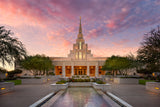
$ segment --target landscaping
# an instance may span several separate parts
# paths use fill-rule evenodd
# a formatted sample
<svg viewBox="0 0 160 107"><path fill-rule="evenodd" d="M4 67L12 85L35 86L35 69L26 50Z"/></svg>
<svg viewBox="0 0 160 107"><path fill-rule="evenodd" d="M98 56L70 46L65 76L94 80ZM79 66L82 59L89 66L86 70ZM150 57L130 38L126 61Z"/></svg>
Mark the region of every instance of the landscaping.
<svg viewBox="0 0 160 107"><path fill-rule="evenodd" d="M16 85L21 85L21 80L10 80L5 82L13 82L15 86Z"/></svg>
<svg viewBox="0 0 160 107"><path fill-rule="evenodd" d="M155 82L155 80L148 80L140 79L139 82L139 84L144 85L146 85L146 82Z"/></svg>

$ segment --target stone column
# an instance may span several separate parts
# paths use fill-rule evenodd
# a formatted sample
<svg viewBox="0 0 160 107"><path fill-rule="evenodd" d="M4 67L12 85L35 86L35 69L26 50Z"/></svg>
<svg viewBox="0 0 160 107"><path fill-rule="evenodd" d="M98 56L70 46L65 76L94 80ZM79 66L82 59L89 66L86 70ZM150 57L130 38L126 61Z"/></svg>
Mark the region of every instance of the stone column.
<svg viewBox="0 0 160 107"><path fill-rule="evenodd" d="M99 72L98 71L98 66L96 66L95 69L95 74L96 72L95 76L98 77Z"/></svg>
<svg viewBox="0 0 160 107"><path fill-rule="evenodd" d="M74 74L74 66L72 64L71 69L71 76L75 75Z"/></svg>
<svg viewBox="0 0 160 107"><path fill-rule="evenodd" d="M62 77L65 77L65 65L63 65L62 68Z"/></svg>
<svg viewBox="0 0 160 107"><path fill-rule="evenodd" d="M89 65L87 65L87 74L89 77Z"/></svg>

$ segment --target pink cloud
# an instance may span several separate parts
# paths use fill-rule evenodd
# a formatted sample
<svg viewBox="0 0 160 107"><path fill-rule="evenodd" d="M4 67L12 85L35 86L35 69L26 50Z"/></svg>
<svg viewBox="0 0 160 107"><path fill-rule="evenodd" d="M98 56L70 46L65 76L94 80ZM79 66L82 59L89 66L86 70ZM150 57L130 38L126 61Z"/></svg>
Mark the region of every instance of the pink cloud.
<svg viewBox="0 0 160 107"><path fill-rule="evenodd" d="M114 44L116 46L121 46L128 43L130 40L128 39L124 39L114 42L111 43Z"/></svg>

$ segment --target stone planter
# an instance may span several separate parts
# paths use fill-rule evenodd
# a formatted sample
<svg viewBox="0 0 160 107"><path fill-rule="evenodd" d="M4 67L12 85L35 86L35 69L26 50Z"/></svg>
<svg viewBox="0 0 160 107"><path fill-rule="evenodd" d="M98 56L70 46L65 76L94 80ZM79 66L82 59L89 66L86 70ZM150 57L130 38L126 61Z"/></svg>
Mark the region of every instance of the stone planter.
<svg viewBox="0 0 160 107"><path fill-rule="evenodd" d="M0 82L0 94L6 93L11 91L14 90L14 83L12 82Z"/></svg>
<svg viewBox="0 0 160 107"><path fill-rule="evenodd" d="M82 86L87 87L91 87L92 86L92 82L71 82L70 81L69 86L76 87L84 87Z"/></svg>
<svg viewBox="0 0 160 107"><path fill-rule="evenodd" d="M60 90L64 90L68 88L68 83L64 84L52 84L50 85L54 87L53 88L54 92L58 92Z"/></svg>
<svg viewBox="0 0 160 107"><path fill-rule="evenodd" d="M93 83L93 87L98 90L101 90L105 92L111 90L111 85L107 83L108 84L101 84Z"/></svg>
<svg viewBox="0 0 160 107"><path fill-rule="evenodd" d="M153 92L160 93L160 82L146 82L146 90L152 91Z"/></svg>
<svg viewBox="0 0 160 107"><path fill-rule="evenodd" d="M138 81L138 79L130 78L114 78L113 82L117 84L138 84L139 79Z"/></svg>
<svg viewBox="0 0 160 107"><path fill-rule="evenodd" d="M20 79L22 80L22 84L42 84L47 82L47 79L46 78L36 79L32 78L34 79Z"/></svg>

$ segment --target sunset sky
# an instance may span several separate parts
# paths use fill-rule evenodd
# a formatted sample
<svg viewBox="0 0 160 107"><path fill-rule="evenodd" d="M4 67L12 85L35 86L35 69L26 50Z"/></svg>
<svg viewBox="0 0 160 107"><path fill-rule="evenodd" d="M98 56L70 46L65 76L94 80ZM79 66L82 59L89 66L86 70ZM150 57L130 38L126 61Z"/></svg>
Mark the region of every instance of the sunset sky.
<svg viewBox="0 0 160 107"><path fill-rule="evenodd" d="M0 26L4 26L14 32L14 37L17 37L25 46L29 55L38 54L44 54L48 56L60 56L65 57L73 47L73 43L75 43L77 37L79 24L79 18L81 15L82 21L82 26L83 34L85 39L88 44L89 48L94 56L103 56L120 55L124 56L130 53L136 54L136 52L143 38L144 34L151 30L153 28L160 24L160 0L0 0Z"/></svg>

